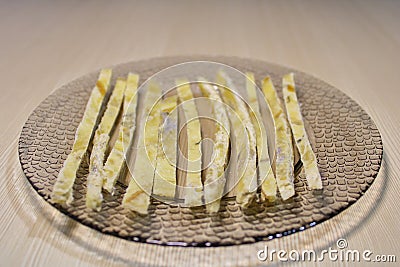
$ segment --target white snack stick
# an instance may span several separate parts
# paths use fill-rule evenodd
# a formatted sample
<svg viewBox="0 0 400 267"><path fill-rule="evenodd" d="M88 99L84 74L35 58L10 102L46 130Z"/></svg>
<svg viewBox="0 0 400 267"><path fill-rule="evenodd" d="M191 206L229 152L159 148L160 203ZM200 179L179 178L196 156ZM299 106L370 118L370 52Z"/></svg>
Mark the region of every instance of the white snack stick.
<svg viewBox="0 0 400 267"><path fill-rule="evenodd" d="M74 182L76 178L76 173L86 152L94 130L103 102L105 96L109 87L112 73L112 69L103 69L100 74L95 86L92 91L87 104L81 121L77 129L73 146L71 151L64 163L59 173L51 195L51 199L53 203L66 204L70 204L73 200L73 196L72 191Z"/></svg>
<svg viewBox="0 0 400 267"><path fill-rule="evenodd" d="M139 77L137 74L128 73L126 88L124 94L123 111L122 120L117 139L108 157L103 170L103 187L107 192L112 193L116 182L125 166L125 160L129 149L133 140L133 136L136 128L136 122L137 92Z"/></svg>
<svg viewBox="0 0 400 267"><path fill-rule="evenodd" d="M203 94L211 100L212 113L216 122L216 127L214 137L214 150L215 156L213 160L206 170L204 191L204 195L207 211L210 213L217 213L220 207L220 202L223 195L224 189L226 183L225 172L229 149L229 142L230 126L228 116L224 105L218 91L203 78L198 79L205 82L200 83L200 88Z"/></svg>
<svg viewBox="0 0 400 267"><path fill-rule="evenodd" d="M184 79L176 81L178 96L181 103L187 124L188 156L187 154L188 163L186 179L186 183L184 189L185 204L191 206L198 206L202 205L203 186L201 179L201 130L199 118L193 95L188 81Z"/></svg>
<svg viewBox="0 0 400 267"><path fill-rule="evenodd" d="M126 86L126 81L122 79L117 79L116 84L107 104L106 109L95 133L93 141L93 148L90 157L89 174L87 178L86 206L91 209L100 211L103 198L101 190L103 183L103 169L105 154L113 127L120 110L124 93Z"/></svg>
<svg viewBox="0 0 400 267"><path fill-rule="evenodd" d="M295 88L294 76L292 72L283 77L283 92L285 103L287 113L290 125L295 141L297 147L299 151L301 159L303 163L306 177L308 185L311 189L322 189L322 182L320 173L318 169L316 156L315 155L310 144L305 128L298 101Z"/></svg>
<svg viewBox="0 0 400 267"><path fill-rule="evenodd" d="M158 147L158 141L160 118L160 105L158 101L161 96L161 88L156 84L153 83L148 85L147 91L145 96L144 105L144 111L141 120L142 124L142 128L139 133L139 137L136 157L132 173L132 177L129 184L123 199L122 204L127 209L143 214L147 214L147 210L150 203L150 196L152 189L154 174L156 166L156 162Z"/></svg>
<svg viewBox="0 0 400 267"><path fill-rule="evenodd" d="M224 88L221 92L224 102L228 104L233 110L229 110L229 114L235 111L238 114L230 114L229 117L231 121L231 131L236 132L237 134L237 129L244 127L246 131L247 136L238 136L236 135L235 141L238 153L237 158L237 169L236 173L239 173L239 169L245 168L243 174L239 178L238 183L235 188L236 192L236 201L244 207L247 207L256 196L257 183L256 160L257 155L256 148L256 137L254 128L251 122L250 116L245 103L237 94L238 91L229 77L224 72L219 72L217 76L217 83L227 87L228 89ZM249 139L245 142L246 137ZM248 149L246 146L248 143Z"/></svg>
<svg viewBox="0 0 400 267"><path fill-rule="evenodd" d="M284 112L281 105L281 102L277 94L273 84L270 78L266 77L262 82L262 89L265 97L270 107L273 116L275 127L275 141L276 163L276 180L280 194L283 200L287 200L295 194L294 187L294 159L291 132Z"/></svg>
<svg viewBox="0 0 400 267"><path fill-rule="evenodd" d="M255 83L254 74L249 72L245 74L247 77L246 82L246 86L249 103L252 110L251 120L254 126L256 135L258 172L260 178L261 184L261 194L262 200L268 199L270 201L274 201L276 198L276 194L277 188L275 176L272 170L269 156L268 151L267 134L265 128L261 127L263 126L262 119L260 111Z"/></svg>
<svg viewBox="0 0 400 267"><path fill-rule="evenodd" d="M155 175L153 185L153 194L164 197L171 198L175 198L176 180L176 175L177 139L178 119L176 110L177 104L177 94L164 99L161 104L161 109L160 138Z"/></svg>

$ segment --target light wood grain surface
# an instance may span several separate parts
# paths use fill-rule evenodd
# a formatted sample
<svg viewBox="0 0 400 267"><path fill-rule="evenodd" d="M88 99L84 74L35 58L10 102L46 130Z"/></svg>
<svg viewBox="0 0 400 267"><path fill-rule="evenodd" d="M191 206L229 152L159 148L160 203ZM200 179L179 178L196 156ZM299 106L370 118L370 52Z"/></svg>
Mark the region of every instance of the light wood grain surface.
<svg viewBox="0 0 400 267"><path fill-rule="evenodd" d="M25 1L7 1L0 3L0 75L1 79L0 118L1 127L0 136L0 266L52 266L57 265L76 266L140 265L143 259L153 259L154 265L166 265L169 261L181 265L211 264L252 265L258 264L255 247L223 248L234 253L231 258L221 258L216 249L185 249L177 250L149 245L138 247L129 242L112 237L107 238L67 218L39 198L21 172L17 155L17 139L22 126L33 109L53 90L75 78L102 67L129 61L161 56L203 54L256 58L289 66L311 74L336 86L358 102L373 118L383 136L384 148L384 160L378 183L372 186L360 204L353 206L329 222L305 231L293 238L276 240L270 243L278 249L305 248L325 248L341 237L346 238L351 249L369 249L376 254L396 254L400 262L400 229L398 220L400 209L398 193L400 189L399 131L400 121L399 88L400 50L400 1L172 1L48 1ZM376 204L366 199L377 199ZM258 250L265 245L260 243Z"/></svg>

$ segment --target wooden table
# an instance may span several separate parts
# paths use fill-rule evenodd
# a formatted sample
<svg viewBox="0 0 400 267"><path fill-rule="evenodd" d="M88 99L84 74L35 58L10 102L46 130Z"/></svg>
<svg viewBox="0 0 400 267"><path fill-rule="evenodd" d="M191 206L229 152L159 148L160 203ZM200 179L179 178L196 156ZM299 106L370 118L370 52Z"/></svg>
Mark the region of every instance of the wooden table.
<svg viewBox="0 0 400 267"><path fill-rule="evenodd" d="M348 225L344 217L339 218L335 224L325 223L315 227L315 235L328 231L326 246L333 245L339 237L346 238L351 249L368 249L377 254L397 254L400 250L400 238L398 193L400 189L399 146L400 106L398 102L400 78L400 30L400 2L396 1L264 1L192 1L145 1L141 2L83 1L31 2L9 1L0 4L0 73L1 77L0 120L1 126L0 137L0 266L33 266L76 265L100 266L137 264L141 252L157 259L157 246L138 252L129 250L129 243L113 237L112 244L123 243L129 255L125 260L116 256L119 252L112 248L109 253L100 253L96 248L71 235L76 223L62 215L39 198L30 186L21 171L17 155L17 141L19 133L29 114L53 90L73 79L101 67L128 61L160 56L201 54L210 55L230 55L260 59L285 65L313 74L342 90L359 103L373 118L382 134L384 143L384 160L381 172L382 188L371 188L371 194L376 193L379 202L360 205L346 212L348 217L360 217L355 225ZM232 259L221 259L211 249L209 253L202 250L203 263L217 262L216 266L225 263L248 265L257 263L256 254L248 256L232 255ZM164 265L169 261L186 265L199 262L195 249L188 254L175 254L172 258L155 260L156 264ZM95 231L87 230L89 236L101 243L101 236ZM290 249L290 243L277 241L278 248ZM313 241L308 239L307 246L313 246ZM297 242L304 242L299 234Z"/></svg>

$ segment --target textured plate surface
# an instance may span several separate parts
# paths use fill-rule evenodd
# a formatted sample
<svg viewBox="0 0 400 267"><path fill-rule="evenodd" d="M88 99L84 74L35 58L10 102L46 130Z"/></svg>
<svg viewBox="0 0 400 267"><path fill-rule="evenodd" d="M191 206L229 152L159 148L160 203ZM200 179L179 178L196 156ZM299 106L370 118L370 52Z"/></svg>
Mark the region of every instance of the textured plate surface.
<svg viewBox="0 0 400 267"><path fill-rule="evenodd" d="M159 244L200 246L217 245L231 245L255 242L282 236L297 232L329 219L357 201L367 190L377 175L381 165L383 149L380 134L372 120L360 106L339 90L315 78L300 72L272 64L255 60L221 57L173 57L154 59L124 64L113 67L114 77L125 76L129 71L141 74L141 81L164 68L182 62L196 60L209 60L224 63L243 71L253 71L258 81L266 75L270 75L280 95L282 75L291 71L295 72L296 86L303 116L309 129L310 140L315 151L323 181L323 192L316 194L307 189L303 170L295 178L296 195L289 201L272 204L265 203L255 204L246 210L241 210L234 200L223 200L221 210L218 215L210 216L205 213L205 208L183 208L176 206L169 206L153 200L147 216L140 216L126 211L120 205L125 188L119 185L114 196L104 194L105 198L101 212L90 211L85 208L86 178L88 171L87 160L80 167L74 188L74 201L68 209L56 206L61 212L94 229L130 240ZM72 146L75 132L81 118L91 90L97 78L97 72L84 76L61 87L42 102L31 115L23 128L19 142L19 156L23 171L35 189L47 202L58 173Z"/></svg>

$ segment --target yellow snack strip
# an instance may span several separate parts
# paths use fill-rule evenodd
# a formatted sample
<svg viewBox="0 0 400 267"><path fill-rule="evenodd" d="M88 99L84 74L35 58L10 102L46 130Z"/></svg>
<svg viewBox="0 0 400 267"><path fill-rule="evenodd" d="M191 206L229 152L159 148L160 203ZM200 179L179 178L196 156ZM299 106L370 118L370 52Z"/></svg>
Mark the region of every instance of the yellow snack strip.
<svg viewBox="0 0 400 267"><path fill-rule="evenodd" d="M229 114L229 118L231 122L231 131L238 133L238 129L244 127L246 136L241 136L235 135L235 141L238 153L237 158L237 169L236 173L240 175L238 170L244 168L243 176L239 177L238 183L235 188L236 192L236 199L238 203L245 207L249 205L256 195L257 183L256 160L257 156L256 147L256 137L254 128L251 122L250 116L245 103L237 94L238 92L230 78L224 72L219 72L217 76L217 83L227 87L228 89L221 90L221 94L224 101L226 103L232 108L228 113L238 113L236 114Z"/></svg>
<svg viewBox="0 0 400 267"><path fill-rule="evenodd" d="M214 139L214 152L215 156L213 160L206 170L204 186L204 195L207 211L210 213L217 213L220 207L220 202L223 195L225 184L226 184L225 171L229 149L229 142L230 126L228 116L224 105L218 91L203 78L198 79L205 82L200 83L200 88L203 94L211 100L212 113L216 122L216 127Z"/></svg>
<svg viewBox="0 0 400 267"><path fill-rule="evenodd" d="M247 75L246 83L246 87L249 103L253 113L251 117L252 122L254 126L256 135L257 151L257 156L258 170L261 183L261 194L262 200L268 199L270 201L274 201L276 198L276 194L277 188L275 176L272 170L269 156L268 151L267 135L266 131L262 126L260 108L258 101L257 93L255 83L254 74L249 72L245 74Z"/></svg>
<svg viewBox="0 0 400 267"><path fill-rule="evenodd" d="M161 120L160 115L160 105L158 101L161 96L161 90L158 84L152 83L148 85L144 103L144 111L141 120L143 124L139 136L136 158L132 172L132 176L122 202L123 206L128 209L143 214L147 214L147 209L150 203L150 195L152 191L152 188L157 156L158 146L159 125Z"/></svg>
<svg viewBox="0 0 400 267"><path fill-rule="evenodd" d="M161 104L161 110L160 139L157 158L157 162L153 185L153 194L156 195L169 198L174 198L175 196L176 183L177 141L178 118L176 109L177 105L177 94L164 99Z"/></svg>
<svg viewBox="0 0 400 267"><path fill-rule="evenodd" d="M303 163L306 177L308 185L311 189L322 189L322 182L320 173L318 169L316 156L315 155L310 144L305 128L298 101L295 88L294 76L292 72L283 77L283 92L285 103L287 113L290 125L295 141L297 147L299 151L301 159Z"/></svg>
<svg viewBox="0 0 400 267"><path fill-rule="evenodd" d="M178 96L184 112L187 123L188 156L187 154L188 164L185 187L184 191L185 204L191 206L197 206L202 205L203 186L201 179L201 128L197 109L194 101L194 97L189 84L187 80L183 79L176 81Z"/></svg>
<svg viewBox="0 0 400 267"><path fill-rule="evenodd" d="M122 79L118 79L111 95L100 123L95 133L93 141L93 148L90 157L89 174L87 178L86 206L91 209L99 211L101 209L101 205L103 198L101 191L103 183L103 169L105 154L113 127L120 110L126 85L126 81Z"/></svg>
<svg viewBox="0 0 400 267"><path fill-rule="evenodd" d="M137 74L128 73L126 88L124 93L123 112L121 125L118 133L118 137L108 157L103 170L103 187L107 192L112 193L114 189L114 186L125 165L126 154L130 147L133 140L133 136L136 128L136 122L137 92L139 77Z"/></svg>
<svg viewBox="0 0 400 267"><path fill-rule="evenodd" d="M59 173L51 195L51 199L53 203L66 204L70 204L73 200L72 188L76 178L76 173L86 152L97 122L104 98L109 87L112 74L112 69L103 69L100 73L96 85L92 91L87 104L81 121L77 129L73 146L71 151L64 163Z"/></svg>
<svg viewBox="0 0 400 267"><path fill-rule="evenodd" d="M280 194L283 200L287 200L295 194L293 182L294 178L294 158L292 141L290 129L283 108L282 110L281 102L277 94L273 84L270 78L266 77L262 82L262 89L265 97L270 107L273 116L275 129L275 142L276 164L276 180Z"/></svg>

